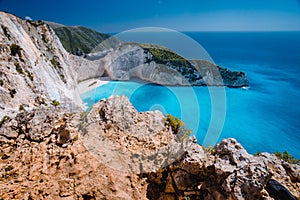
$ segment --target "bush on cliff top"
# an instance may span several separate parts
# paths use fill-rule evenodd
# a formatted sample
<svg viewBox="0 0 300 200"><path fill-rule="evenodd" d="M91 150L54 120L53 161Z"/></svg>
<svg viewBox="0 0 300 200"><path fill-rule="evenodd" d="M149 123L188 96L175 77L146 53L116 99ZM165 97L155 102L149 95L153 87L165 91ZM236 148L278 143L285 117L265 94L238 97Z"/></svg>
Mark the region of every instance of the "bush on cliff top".
<svg viewBox="0 0 300 200"><path fill-rule="evenodd" d="M286 151L285 151L282 153L277 151L276 153L275 151L275 155L276 157L285 161L292 164L299 164L300 162L300 160L295 159L295 158Z"/></svg>
<svg viewBox="0 0 300 200"><path fill-rule="evenodd" d="M187 129L185 123L179 119L179 118L175 116L175 117L169 114L168 114L166 118L166 120L171 127L172 130L175 135L177 135L177 138L181 141L187 139L192 132L192 131Z"/></svg>

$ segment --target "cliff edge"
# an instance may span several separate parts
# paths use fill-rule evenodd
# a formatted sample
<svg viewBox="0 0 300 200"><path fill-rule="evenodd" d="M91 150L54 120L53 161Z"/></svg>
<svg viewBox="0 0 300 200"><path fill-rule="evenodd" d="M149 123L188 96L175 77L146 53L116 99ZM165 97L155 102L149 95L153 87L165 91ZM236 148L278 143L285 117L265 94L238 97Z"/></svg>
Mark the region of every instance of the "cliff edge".
<svg viewBox="0 0 300 200"><path fill-rule="evenodd" d="M199 145L194 137L182 140L174 133L170 124L159 111L140 113L136 111L127 98L123 97L114 97L96 103L89 113L69 113L61 108L51 107L38 109L19 113L16 117L5 122L0 129L0 198L5 199L150 199L266 199L295 199L300 197L300 166L283 161L268 153L263 153L257 156L250 155L235 139L225 139L213 149L206 149Z"/></svg>

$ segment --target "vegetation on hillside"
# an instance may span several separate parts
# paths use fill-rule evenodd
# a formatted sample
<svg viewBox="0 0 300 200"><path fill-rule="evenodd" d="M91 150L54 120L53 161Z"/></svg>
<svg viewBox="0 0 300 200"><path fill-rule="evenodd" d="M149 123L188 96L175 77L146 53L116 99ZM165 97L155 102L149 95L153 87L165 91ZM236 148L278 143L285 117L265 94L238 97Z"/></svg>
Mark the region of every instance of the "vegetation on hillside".
<svg viewBox="0 0 300 200"><path fill-rule="evenodd" d="M22 48L18 45L16 44L12 44L10 45L11 55L14 56L19 55L17 56L21 57L21 52Z"/></svg>
<svg viewBox="0 0 300 200"><path fill-rule="evenodd" d="M88 28L78 26L74 27L63 26L61 27L57 27L55 28L53 27L56 34L59 38L64 47L68 52L73 54L76 55L80 55L90 53L101 43L110 37L111 36L107 34L103 34Z"/></svg>
<svg viewBox="0 0 300 200"><path fill-rule="evenodd" d="M0 120L0 126L1 128L3 124L9 120L10 120L10 117L6 115Z"/></svg>
<svg viewBox="0 0 300 200"><path fill-rule="evenodd" d="M140 46L144 49L150 52L153 57L152 58L153 61L160 64L166 64L168 63L172 65L184 67L191 67L191 66L190 62L181 56L169 49L165 47L159 45L153 44L137 44Z"/></svg>

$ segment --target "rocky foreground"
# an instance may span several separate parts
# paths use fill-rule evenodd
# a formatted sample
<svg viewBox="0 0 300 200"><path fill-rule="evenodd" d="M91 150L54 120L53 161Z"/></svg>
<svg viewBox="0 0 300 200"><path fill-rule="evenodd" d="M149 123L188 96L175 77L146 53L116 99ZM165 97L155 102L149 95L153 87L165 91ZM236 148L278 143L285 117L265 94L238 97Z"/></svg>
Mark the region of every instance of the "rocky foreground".
<svg viewBox="0 0 300 200"><path fill-rule="evenodd" d="M137 112L126 97L113 97L105 101L101 101L96 104L89 113L76 114L67 112L62 108L52 106L19 113L16 117L5 122L0 129L0 198L5 199L274 199L293 199L291 195L300 198L300 166L285 162L268 153L263 153L258 156L251 155L234 139L225 139L213 149L208 150L198 145L195 138L182 140L175 134L163 115L159 111L141 113ZM276 180L292 193L282 191L284 198L277 198L279 194L267 185Z"/></svg>

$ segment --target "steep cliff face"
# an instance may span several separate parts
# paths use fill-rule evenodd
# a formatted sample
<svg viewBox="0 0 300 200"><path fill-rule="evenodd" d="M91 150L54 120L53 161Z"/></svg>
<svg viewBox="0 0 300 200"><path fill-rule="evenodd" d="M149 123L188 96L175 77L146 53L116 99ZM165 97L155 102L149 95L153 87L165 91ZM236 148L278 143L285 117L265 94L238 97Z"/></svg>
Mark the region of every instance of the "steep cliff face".
<svg viewBox="0 0 300 200"><path fill-rule="evenodd" d="M49 104L54 100L58 101L70 109L82 106L79 94L75 92L76 84L76 74L73 69L72 63L70 63L68 54L62 46L59 40L51 29L47 25L40 21L36 22L22 20L10 14L0 12L0 42L1 40L0 51L1 56L0 63L1 66L0 71L0 117L22 108L30 109L41 104Z"/></svg>
<svg viewBox="0 0 300 200"><path fill-rule="evenodd" d="M159 111L141 113L137 112L126 97L113 97L107 100L98 102L89 113L72 114L61 108L49 107L44 106L34 110L19 113L16 117L5 122L0 129L0 198L5 199L147 199L271 199L278 197L277 193L270 189L270 183L277 180L281 188L285 188L287 192L281 192L284 199L295 199L300 197L300 165L290 164L278 159L273 155L266 153L256 156L251 155L234 139L225 139L213 149L207 150L200 146L194 138L182 140L172 132L172 128Z"/></svg>

